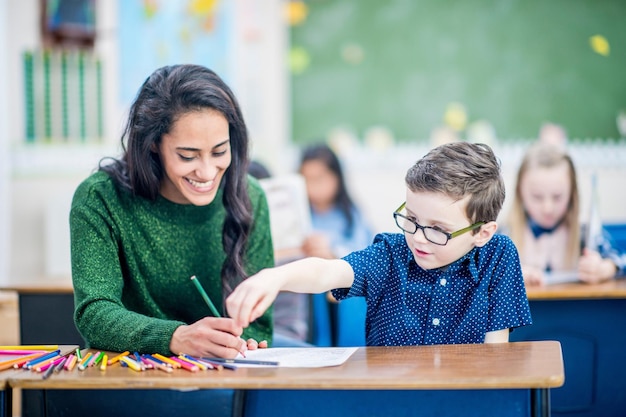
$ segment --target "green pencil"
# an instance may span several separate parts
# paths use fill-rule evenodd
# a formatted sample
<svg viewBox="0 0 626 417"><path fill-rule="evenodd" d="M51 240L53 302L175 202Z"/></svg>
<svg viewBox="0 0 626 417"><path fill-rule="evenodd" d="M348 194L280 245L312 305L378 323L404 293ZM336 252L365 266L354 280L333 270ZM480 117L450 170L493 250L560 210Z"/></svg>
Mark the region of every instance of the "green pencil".
<svg viewBox="0 0 626 417"><path fill-rule="evenodd" d="M199 282L196 278L195 274L194 276L191 277L191 281L193 282L197 289L200 294L208 306L215 317L221 317L221 316L214 305L205 291Z"/></svg>

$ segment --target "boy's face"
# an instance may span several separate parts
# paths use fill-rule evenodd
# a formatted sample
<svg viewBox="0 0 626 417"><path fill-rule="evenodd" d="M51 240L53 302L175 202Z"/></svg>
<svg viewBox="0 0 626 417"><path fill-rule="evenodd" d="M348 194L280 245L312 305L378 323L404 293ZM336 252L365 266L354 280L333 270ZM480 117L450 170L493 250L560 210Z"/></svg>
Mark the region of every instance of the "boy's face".
<svg viewBox="0 0 626 417"><path fill-rule="evenodd" d="M469 196L457 201L441 193L423 192L413 192L407 189L406 206L406 217L422 226L435 227L449 234L470 226L471 222L466 216L465 211ZM449 240L445 246L434 244L426 239L422 230L418 229L415 234L405 233L405 240L412 253L417 264L424 269L435 269L452 263L463 256L476 246L482 246L485 242L479 239L480 233L476 234L469 232L460 235Z"/></svg>

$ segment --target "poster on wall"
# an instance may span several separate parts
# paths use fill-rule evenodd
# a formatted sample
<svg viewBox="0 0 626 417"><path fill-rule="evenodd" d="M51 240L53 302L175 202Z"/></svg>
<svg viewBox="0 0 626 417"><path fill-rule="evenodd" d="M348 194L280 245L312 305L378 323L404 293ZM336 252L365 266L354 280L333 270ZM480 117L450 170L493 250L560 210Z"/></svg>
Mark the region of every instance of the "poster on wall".
<svg viewBox="0 0 626 417"><path fill-rule="evenodd" d="M119 70L120 89L119 94L120 103L129 106L143 82L154 70L165 65L182 64L200 64L212 69L230 85L232 71L232 65L229 53L232 49L234 25L235 2L215 0L118 0Z"/></svg>

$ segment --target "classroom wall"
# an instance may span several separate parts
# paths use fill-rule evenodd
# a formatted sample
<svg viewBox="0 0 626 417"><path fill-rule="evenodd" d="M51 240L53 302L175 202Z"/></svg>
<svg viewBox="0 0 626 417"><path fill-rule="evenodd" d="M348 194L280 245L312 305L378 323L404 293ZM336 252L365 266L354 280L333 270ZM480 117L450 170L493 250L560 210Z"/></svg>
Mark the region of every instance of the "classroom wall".
<svg viewBox="0 0 626 417"><path fill-rule="evenodd" d="M0 283L5 281L8 273L9 247L9 237L8 233L9 223L9 206L8 202L9 190L9 162L8 151L9 147L8 142L8 130L7 99L8 95L7 86L6 65L0 65ZM7 6L6 2L0 2L0 50L6 50L7 46Z"/></svg>
<svg viewBox="0 0 626 417"><path fill-rule="evenodd" d="M117 30L117 12L123 1L97 1L99 16L99 41L96 47L104 58L107 88L106 102L107 134L104 143L84 148L68 147L30 147L18 146L23 134L23 105L20 101L22 82L20 53L23 49L35 47L38 42L37 12L39 0L24 0L17 2L0 2L0 20L4 14L7 25L1 25L5 39L0 45L7 44L6 64L0 64L0 105L11 111L5 123L0 119L0 158L9 159L9 164L0 163L0 250L0 281L69 275L69 247L68 208L74 189L93 169L102 156L118 153L118 137L123 123L126 104L120 104L113 93L119 85ZM249 126L252 143L252 155L267 164L276 176L296 170L299 149L288 140L290 110L287 105L291 92L288 82L286 58L289 42L286 26L282 19L282 0L267 1L261 6L255 0L237 0L238 11L247 17L237 23L251 25L256 36L253 42L239 40L235 53L239 63L232 87L239 99ZM404 143L396 146L366 146L362 140L347 148L342 155L353 196L362 207L375 232L396 231L391 213L405 197L404 176L408 168L428 150L428 145ZM584 143L575 146L575 161L580 164L579 177L584 208L587 204L590 172L597 170L600 193L600 211L605 221L626 221L625 199L621 184L626 176L626 157L624 144L614 149L608 142L601 146ZM511 144L495 148L502 160L507 189L512 190L515 172L522 150L518 145ZM0 118L6 114L0 106Z"/></svg>

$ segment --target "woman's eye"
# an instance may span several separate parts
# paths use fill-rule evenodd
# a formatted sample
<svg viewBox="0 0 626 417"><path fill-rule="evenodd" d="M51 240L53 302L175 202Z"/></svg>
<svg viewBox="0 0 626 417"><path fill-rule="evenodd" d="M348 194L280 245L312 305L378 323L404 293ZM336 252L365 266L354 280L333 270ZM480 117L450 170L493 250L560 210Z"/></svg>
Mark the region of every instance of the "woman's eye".
<svg viewBox="0 0 626 417"><path fill-rule="evenodd" d="M179 158L184 161L191 161L195 158L194 157L190 157L179 154Z"/></svg>
<svg viewBox="0 0 626 417"><path fill-rule="evenodd" d="M225 155L227 151L225 150L223 151L217 152L213 152L213 155L217 157L219 157Z"/></svg>

